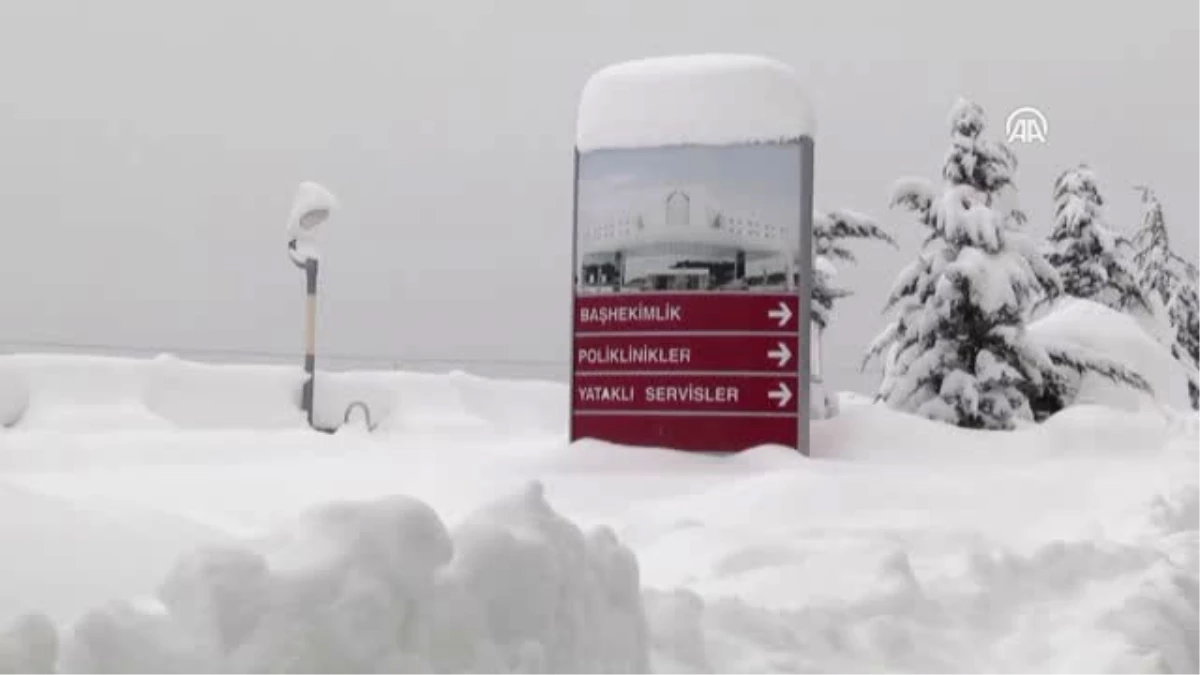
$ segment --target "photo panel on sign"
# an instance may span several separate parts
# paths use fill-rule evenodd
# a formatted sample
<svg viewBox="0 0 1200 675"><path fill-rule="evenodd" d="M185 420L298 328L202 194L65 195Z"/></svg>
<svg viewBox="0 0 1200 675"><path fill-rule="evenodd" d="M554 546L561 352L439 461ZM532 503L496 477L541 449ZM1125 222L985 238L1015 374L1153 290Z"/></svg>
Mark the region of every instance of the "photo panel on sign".
<svg viewBox="0 0 1200 675"><path fill-rule="evenodd" d="M594 150L580 155L578 168L576 242L576 289L581 295L646 292L794 292L799 283L800 151L798 143L729 145Z"/></svg>

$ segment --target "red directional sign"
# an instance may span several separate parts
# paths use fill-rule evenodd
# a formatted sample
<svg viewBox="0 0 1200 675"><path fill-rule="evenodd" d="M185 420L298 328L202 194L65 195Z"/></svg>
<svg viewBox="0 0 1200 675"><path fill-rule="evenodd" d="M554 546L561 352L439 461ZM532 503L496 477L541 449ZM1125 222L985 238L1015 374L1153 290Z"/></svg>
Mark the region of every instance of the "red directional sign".
<svg viewBox="0 0 1200 675"><path fill-rule="evenodd" d="M636 445L651 445L690 450L734 451L769 443L800 447L802 350L798 293L753 293L736 292L604 293L576 296L572 391L572 439L593 438Z"/></svg>
<svg viewBox="0 0 1200 675"><path fill-rule="evenodd" d="M793 400L799 383L794 371L789 377L764 377L753 375L708 375L676 374L648 377L636 375L602 375L577 377L573 392L575 410L629 410L674 412L683 411L754 412L777 412L794 410Z"/></svg>
<svg viewBox="0 0 1200 675"><path fill-rule="evenodd" d="M584 335L576 337L574 366L577 373L594 372L688 371L779 372L795 372L799 343L797 336L785 334L695 335L680 333L669 335L624 335L620 334Z"/></svg>
<svg viewBox="0 0 1200 675"><path fill-rule="evenodd" d="M762 294L731 291L711 293L644 293L604 294L578 297L576 303L575 329L577 333L647 331L770 331L797 332L798 318L798 294Z"/></svg>

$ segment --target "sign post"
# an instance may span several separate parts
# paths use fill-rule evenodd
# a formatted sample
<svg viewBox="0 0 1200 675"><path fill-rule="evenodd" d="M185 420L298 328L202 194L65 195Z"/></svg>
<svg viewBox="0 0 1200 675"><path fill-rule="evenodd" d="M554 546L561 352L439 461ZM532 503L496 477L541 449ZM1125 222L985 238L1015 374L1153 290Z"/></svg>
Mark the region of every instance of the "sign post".
<svg viewBox="0 0 1200 675"><path fill-rule="evenodd" d="M603 69L588 82L581 101L576 160L573 284L571 440L591 438L624 444L727 453L773 443L808 452L811 249L813 151L811 115L792 71L771 60L749 56L701 55L632 62ZM729 115L739 104L748 109Z"/></svg>

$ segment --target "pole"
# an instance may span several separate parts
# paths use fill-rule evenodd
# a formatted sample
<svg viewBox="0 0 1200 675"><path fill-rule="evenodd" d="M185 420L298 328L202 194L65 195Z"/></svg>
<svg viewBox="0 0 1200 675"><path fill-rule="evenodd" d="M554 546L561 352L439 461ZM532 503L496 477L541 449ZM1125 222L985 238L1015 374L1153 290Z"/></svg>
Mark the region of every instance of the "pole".
<svg viewBox="0 0 1200 675"><path fill-rule="evenodd" d="M304 367L306 378L302 392L302 406L305 412L309 426L315 428L313 411L315 390L316 302L318 267L318 260L309 257L304 263L306 278L305 344L305 354Z"/></svg>

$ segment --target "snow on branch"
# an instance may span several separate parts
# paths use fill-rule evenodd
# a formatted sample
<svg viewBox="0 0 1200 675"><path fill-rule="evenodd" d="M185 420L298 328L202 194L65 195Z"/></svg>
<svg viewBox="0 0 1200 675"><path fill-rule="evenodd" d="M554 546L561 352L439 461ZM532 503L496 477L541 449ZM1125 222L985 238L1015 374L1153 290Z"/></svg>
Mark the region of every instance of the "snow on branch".
<svg viewBox="0 0 1200 675"><path fill-rule="evenodd" d="M1143 392L1153 394L1153 389L1147 380L1141 375L1123 365L1105 358L1089 354L1078 347L1045 346L1044 349L1053 364L1061 368L1068 368L1081 375L1087 372L1098 374L1112 381L1124 384Z"/></svg>
<svg viewBox="0 0 1200 675"><path fill-rule="evenodd" d="M846 209L837 209L826 214L828 236L833 239L872 239L885 242L894 247L898 246L893 237L878 226L877 222L870 216Z"/></svg>
<svg viewBox="0 0 1200 675"><path fill-rule="evenodd" d="M889 207L893 208L900 206L923 216L930 212L935 193L934 183L924 178L918 177L904 177L894 182L889 194Z"/></svg>

